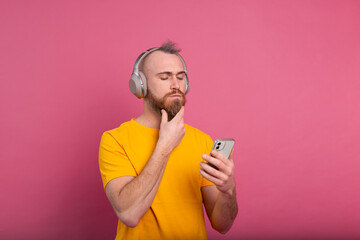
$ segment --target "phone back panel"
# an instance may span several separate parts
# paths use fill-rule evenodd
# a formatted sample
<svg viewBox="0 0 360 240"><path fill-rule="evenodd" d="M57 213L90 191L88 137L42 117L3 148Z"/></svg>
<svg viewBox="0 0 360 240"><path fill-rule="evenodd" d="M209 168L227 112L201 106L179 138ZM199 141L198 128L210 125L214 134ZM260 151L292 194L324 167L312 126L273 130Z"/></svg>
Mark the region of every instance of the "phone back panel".
<svg viewBox="0 0 360 240"><path fill-rule="evenodd" d="M222 154L227 158L229 158L230 155L235 143L234 139L216 139L213 146L212 150L216 150Z"/></svg>

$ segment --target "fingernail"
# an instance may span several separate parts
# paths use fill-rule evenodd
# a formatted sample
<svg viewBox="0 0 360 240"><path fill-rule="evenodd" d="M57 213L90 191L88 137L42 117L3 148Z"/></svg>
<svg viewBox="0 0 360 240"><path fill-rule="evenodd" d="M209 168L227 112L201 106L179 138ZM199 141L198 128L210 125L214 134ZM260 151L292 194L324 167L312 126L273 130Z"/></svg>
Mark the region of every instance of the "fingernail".
<svg viewBox="0 0 360 240"><path fill-rule="evenodd" d="M204 159L206 159L206 154L203 154L202 157Z"/></svg>

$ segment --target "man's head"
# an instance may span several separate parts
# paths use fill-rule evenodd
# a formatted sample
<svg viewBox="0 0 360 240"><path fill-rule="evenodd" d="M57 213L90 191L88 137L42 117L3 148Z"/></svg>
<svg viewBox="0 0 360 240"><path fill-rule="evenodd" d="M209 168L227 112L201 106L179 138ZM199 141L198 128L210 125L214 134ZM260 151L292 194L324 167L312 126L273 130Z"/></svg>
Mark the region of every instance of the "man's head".
<svg viewBox="0 0 360 240"><path fill-rule="evenodd" d="M157 50L151 53L143 59L139 66L139 71L142 71L146 77L147 83L148 93L144 100L147 101L152 108L159 113L163 108L168 114L169 121L173 118L185 103L186 101L184 92L186 88L186 72L183 64L180 58L177 54L180 50L176 48L174 43L170 42L166 42Z"/></svg>

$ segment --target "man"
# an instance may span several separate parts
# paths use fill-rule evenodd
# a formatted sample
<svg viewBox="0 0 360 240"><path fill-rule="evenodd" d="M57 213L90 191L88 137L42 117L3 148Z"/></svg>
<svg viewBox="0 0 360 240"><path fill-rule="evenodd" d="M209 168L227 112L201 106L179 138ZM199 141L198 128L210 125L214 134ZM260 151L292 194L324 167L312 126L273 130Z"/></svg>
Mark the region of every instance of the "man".
<svg viewBox="0 0 360 240"><path fill-rule="evenodd" d="M136 118L124 123L119 127L104 133L100 142L99 161L100 169L106 194L119 219L116 239L207 239L203 211L204 206L213 228L222 233L226 233L230 228L237 214L237 206L232 155L228 159L214 150L208 156L212 146L212 140L208 135L184 123L184 117L185 93L190 89L185 63L172 42L167 42L159 48L152 49L142 54L135 63L134 71L129 84L131 91L140 98L144 97L144 109L141 115ZM205 161L215 165L219 170L207 165Z"/></svg>

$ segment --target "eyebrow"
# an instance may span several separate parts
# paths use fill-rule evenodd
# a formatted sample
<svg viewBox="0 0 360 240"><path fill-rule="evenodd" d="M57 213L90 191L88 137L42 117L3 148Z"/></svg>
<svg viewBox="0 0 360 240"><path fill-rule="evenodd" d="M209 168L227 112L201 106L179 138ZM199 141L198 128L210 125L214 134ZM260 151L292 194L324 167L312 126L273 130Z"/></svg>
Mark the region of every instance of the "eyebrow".
<svg viewBox="0 0 360 240"><path fill-rule="evenodd" d="M156 74L157 75L165 74L170 75L172 75L172 72L166 71L165 72L161 72ZM182 74L186 72L184 71L179 71L181 72L177 72L176 75Z"/></svg>

